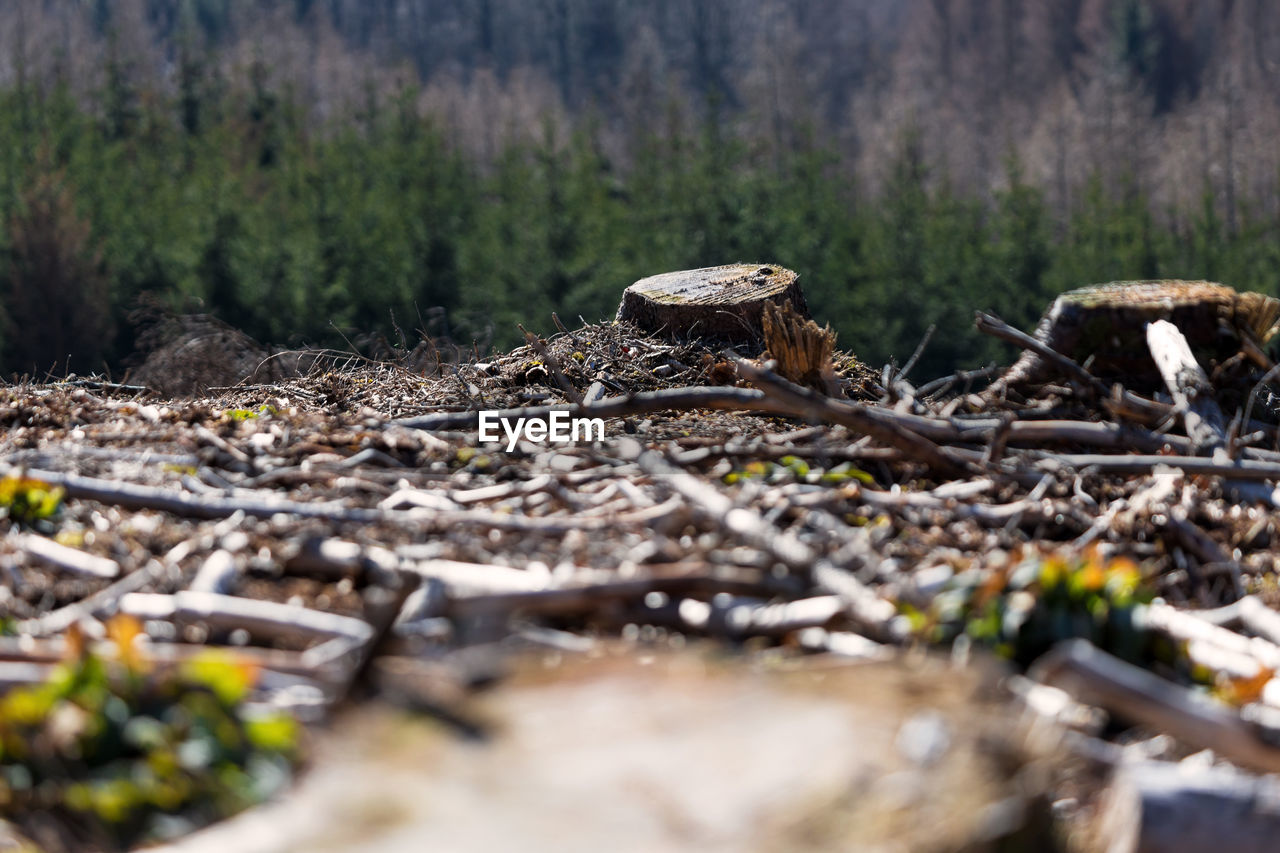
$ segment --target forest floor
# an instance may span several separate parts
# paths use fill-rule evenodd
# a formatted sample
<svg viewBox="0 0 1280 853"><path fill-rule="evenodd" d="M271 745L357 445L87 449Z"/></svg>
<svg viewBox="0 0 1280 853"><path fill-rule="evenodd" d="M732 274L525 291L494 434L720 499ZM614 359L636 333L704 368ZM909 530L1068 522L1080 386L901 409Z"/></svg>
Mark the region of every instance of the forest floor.
<svg viewBox="0 0 1280 853"><path fill-rule="evenodd" d="M80 378L0 388L0 458L7 472L10 531L0 543L0 686L39 681L67 654L69 629L95 639L116 612L140 620L144 655L175 661L210 645L233 647L260 672L251 699L315 723L310 768L283 799L175 843L174 850L453 849L503 849L515 837L530 849L887 849L1095 849L1101 819L1138 831L1132 809L1109 804L1125 755L1172 765L1193 752L1255 772L1280 768L1265 740L1270 677L1280 663L1275 617L1277 540L1266 481L1280 478L1275 426L1248 422L1231 437L1231 457L1202 455L1167 398L1103 393L1077 375L1023 400L976 397L963 375L917 388L890 370L876 376L843 357L820 391L791 383L755 352L660 340L621 324L567 330L491 360L422 348L394 363L315 355L284 373L186 394ZM603 420L604 438L566 443L479 440L476 410L546 419L549 407ZM5 814L46 849L86 849L102 842L60 822ZM35 486L60 494L56 512L19 511L12 496ZM177 381L185 363L174 348L146 371Z"/></svg>

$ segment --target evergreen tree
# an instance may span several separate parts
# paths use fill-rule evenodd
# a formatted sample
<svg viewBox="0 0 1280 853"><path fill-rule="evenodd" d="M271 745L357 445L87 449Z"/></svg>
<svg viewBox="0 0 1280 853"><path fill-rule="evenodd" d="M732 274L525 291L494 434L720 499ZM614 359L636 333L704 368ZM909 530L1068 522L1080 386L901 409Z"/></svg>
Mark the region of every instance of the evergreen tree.
<svg viewBox="0 0 1280 853"><path fill-rule="evenodd" d="M93 242L90 226L76 211L74 192L63 171L51 169L46 160L22 195L18 209L7 224L10 242L3 293L8 324L6 339L10 369L39 376L49 371L57 375L64 371L94 372L100 370L113 328L101 254Z"/></svg>

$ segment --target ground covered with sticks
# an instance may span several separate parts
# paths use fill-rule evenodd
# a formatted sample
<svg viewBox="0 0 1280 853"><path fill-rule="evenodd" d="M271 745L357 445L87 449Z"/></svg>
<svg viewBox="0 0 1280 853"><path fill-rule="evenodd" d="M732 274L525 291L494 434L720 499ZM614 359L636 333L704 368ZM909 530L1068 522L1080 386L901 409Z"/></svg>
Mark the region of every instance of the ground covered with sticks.
<svg viewBox="0 0 1280 853"><path fill-rule="evenodd" d="M984 393L981 377L959 375L916 386L891 367L875 373L838 352L817 372L792 369L784 352L663 340L619 323L559 332L496 358L422 350L396 362L312 355L290 375L167 397L145 386L81 379L0 388L0 501L7 515L0 567L0 811L18 838L48 850L122 849L146 841L202 850L196 828L274 796L288 809L296 775L324 802L329 757L351 778L372 780L392 765L397 788L463 797L440 781L509 755L484 773L585 773L595 765L640 760L627 739L702 717L702 733L652 747L669 762L645 784L688 782L687 814L639 834L636 849L829 849L1097 849L1102 837L1152 838L1148 817L1172 801L1193 814L1204 775L1213 790L1254 792L1280 764L1274 726L1280 709L1280 626L1272 484L1280 478L1280 446L1262 368L1243 361L1211 368L1199 395L1105 383L1062 355L1053 377L1034 387ZM457 849L482 849L500 838L465 834L484 822L476 802L516 816L527 792L457 800L470 823L417 813L344 821L366 849L416 849L437 832ZM565 444L478 439L478 409L529 420L557 411L604 420L604 438ZM604 808L578 810L551 834L533 816L492 824L549 849L597 848L634 824L603 822ZM380 745L368 739L407 712L451 743L494 740L489 759L430 741L411 777L394 756L422 733ZM323 849L297 837L273 841L233 820L210 830L209 849L276 849ZM802 714L835 696L818 739L762 720ZM628 781L607 775L564 796L628 799ZM593 701L611 721L633 712L653 700L634 727L593 728ZM719 770L698 788L680 759L712 742L698 767ZM757 821L782 794L813 783L805 798ZM476 697L495 681L513 697L486 709ZM721 777L747 779L762 767L758 788L729 793ZM382 824L397 826L403 846L373 844ZM1218 390L1229 403L1221 424L1203 406ZM920 832L922 808L940 811L936 831ZM773 771L800 761L816 769L797 778ZM590 751L556 738L577 725ZM663 676L632 671L636 660L661 662ZM347 747L324 746L333 720ZM685 697L664 716L661 690ZM552 705L571 715L560 726L546 723Z"/></svg>

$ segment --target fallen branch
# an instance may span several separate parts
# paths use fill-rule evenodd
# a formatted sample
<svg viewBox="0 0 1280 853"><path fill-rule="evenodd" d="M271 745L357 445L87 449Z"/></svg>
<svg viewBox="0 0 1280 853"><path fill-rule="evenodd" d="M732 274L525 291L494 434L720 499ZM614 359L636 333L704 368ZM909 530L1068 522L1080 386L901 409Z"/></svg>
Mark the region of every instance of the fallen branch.
<svg viewBox="0 0 1280 853"><path fill-rule="evenodd" d="M894 647L876 642L856 633L845 631L833 631L818 627L799 630L796 639L800 646L806 650L824 652L841 657L859 660L873 660L880 661L893 659L896 653Z"/></svg>
<svg viewBox="0 0 1280 853"><path fill-rule="evenodd" d="M605 603L642 599L651 593L660 593L673 597L710 597L722 594L738 596L757 596L773 594L769 587L760 583L703 575L691 576L656 577L630 581L622 581L576 587L474 595L451 595L446 607L447 612L456 618L465 618L481 614L512 613L546 616L564 616L590 612Z"/></svg>
<svg viewBox="0 0 1280 853"><path fill-rule="evenodd" d="M982 467L960 457L906 427L902 419L893 417L886 410L861 404L837 401L789 382L771 371L759 367L730 353L726 353L734 361L740 375L760 388L777 407L794 416L812 421L840 424L860 434L865 434L926 464L940 473L951 476L970 476L984 473Z"/></svg>
<svg viewBox="0 0 1280 853"><path fill-rule="evenodd" d="M19 634L32 637L40 637L58 633L65 630L82 618L89 616L101 617L114 612L120 599L124 596L137 591L154 581L166 572L171 564L153 560L146 566L124 576L111 585L78 601L36 617L18 622L16 627Z"/></svg>
<svg viewBox="0 0 1280 853"><path fill-rule="evenodd" d="M70 572L91 577L111 579L118 577L121 571L120 566L116 561L61 544L51 539L33 534L23 533L16 536L14 542L19 549L40 561Z"/></svg>
<svg viewBox="0 0 1280 853"><path fill-rule="evenodd" d="M333 521L364 523L385 520L385 514L377 510L354 508L331 502L307 503L274 499L259 499L200 495L112 480L104 480L51 471L10 469L7 473L24 475L62 488L67 498L88 500L129 509L153 509L184 517L209 519L226 518L239 511L250 517L268 518L279 513Z"/></svg>
<svg viewBox="0 0 1280 853"><path fill-rule="evenodd" d="M672 410L713 409L740 411L763 411L784 415L759 390L716 386L675 388L604 398L587 406L563 405L537 406L500 410L496 415L503 420L536 419L545 420L554 412L564 412L572 416L586 416L606 418L626 417ZM469 430L477 428L479 412L473 411L438 413L390 421L395 425L428 431Z"/></svg>
<svg viewBox="0 0 1280 853"><path fill-rule="evenodd" d="M979 331L1014 344L1037 355L1042 359L1055 367L1063 374L1079 382L1101 396L1106 396L1108 391L1107 386L1075 361L1051 348L1034 337L1012 327L995 316L980 311L975 313L975 326ZM1004 376L994 382L983 392L984 396L996 396L1006 390L1009 383Z"/></svg>
<svg viewBox="0 0 1280 853"><path fill-rule="evenodd" d="M1061 454L1046 452L1037 454L1038 458L1079 470L1088 469L1109 473L1151 473L1159 466L1176 468L1192 475L1219 476L1241 480L1269 480L1280 479L1280 463L1264 462L1249 460L1220 461L1203 457L1135 454L1125 455L1085 454Z"/></svg>
<svg viewBox="0 0 1280 853"><path fill-rule="evenodd" d="M119 605L120 611L141 619L171 620L181 626L200 623L215 631L244 630L255 636L301 642L337 637L363 642L372 635L373 629L362 619L329 613L300 606L204 592L183 591L172 595L149 593L130 593L122 598Z"/></svg>
<svg viewBox="0 0 1280 853"><path fill-rule="evenodd" d="M231 591L239 577L239 568L232 554L224 549L218 549L207 558L198 571L189 588L192 592L204 592L225 594Z"/></svg>
<svg viewBox="0 0 1280 853"><path fill-rule="evenodd" d="M1213 390L1205 373L1196 360L1185 338L1175 325L1164 320L1158 320L1147 325L1146 334L1149 348L1162 378L1172 397L1176 413L1182 418L1194 451L1199 452L1222 448L1225 444L1225 427L1222 413L1213 397Z"/></svg>
<svg viewBox="0 0 1280 853"><path fill-rule="evenodd" d="M1280 772L1280 748L1259 736L1255 728L1226 706L1111 656L1082 640L1074 640L1060 644L1033 665L1031 674L1036 680L1063 689L1081 701L1102 707L1127 721L1165 732L1198 749L1210 749L1220 756L1242 767L1265 772Z"/></svg>
<svg viewBox="0 0 1280 853"><path fill-rule="evenodd" d="M807 570L818 559L812 549L796 537L769 524L754 510L738 506L726 495L702 480L673 466L657 451L643 451L636 460L642 470L678 493L690 502L696 513L710 520L736 538L773 555L777 560L793 570Z"/></svg>
<svg viewBox="0 0 1280 853"><path fill-rule="evenodd" d="M308 660L305 652L247 646L234 649L235 658L263 670L310 679L320 679L324 676ZM55 664L67 661L69 652L67 643L63 637L39 638L24 637L0 637L0 662L24 662L34 664ZM176 665L208 653L209 648L206 644L190 643L146 642L139 645L136 650L142 659L159 666ZM90 645L90 649L99 656L109 657L119 652L112 641L99 641Z"/></svg>
<svg viewBox="0 0 1280 853"><path fill-rule="evenodd" d="M819 558L813 550L792 533L779 530L754 510L738 506L728 496L701 480L675 467L655 451L643 451L637 460L642 470L661 481L688 500L695 512L730 533L733 537L763 550L794 571L810 574L819 586L841 597L856 624L875 638L888 638L891 634L891 626L897 614L894 605L880 597L850 573Z"/></svg>
<svg viewBox="0 0 1280 853"><path fill-rule="evenodd" d="M1280 669L1280 647L1272 638L1247 637L1222 626L1212 617L1206 618L1194 611L1179 610L1169 605L1157 602L1146 606L1142 611L1141 624L1147 628L1160 631L1183 643L1199 642L1252 659L1260 666L1275 671ZM1236 607L1235 613L1242 618L1245 612L1261 608L1267 610L1274 619L1280 619L1280 614L1275 614L1254 598L1240 600L1236 606L1247 600L1252 604ZM1260 613L1250 613L1256 624L1269 625L1275 623Z"/></svg>
<svg viewBox="0 0 1280 853"><path fill-rule="evenodd" d="M550 575L544 571L538 572L495 565L467 563L449 560L427 560L423 561L403 560L400 565L401 571L444 583L450 595L456 596L501 594L539 591L547 589L550 584Z"/></svg>
<svg viewBox="0 0 1280 853"><path fill-rule="evenodd" d="M735 637L766 636L780 637L797 631L814 628L825 628L848 611L848 602L840 595L829 594L774 604L741 604L727 608L723 615L723 623L729 635Z"/></svg>
<svg viewBox="0 0 1280 853"><path fill-rule="evenodd" d="M1164 526L1181 546L1194 555L1203 563L1235 564L1231 556L1199 527L1187 517L1187 509L1182 506L1176 506L1164 515Z"/></svg>
<svg viewBox="0 0 1280 853"><path fill-rule="evenodd" d="M924 398L947 393L955 384L964 384L967 388L973 381L987 379L1002 372L1003 368L999 366L993 365L987 367L971 370L960 370L951 375L942 377L925 383L916 389L918 397Z"/></svg>
<svg viewBox="0 0 1280 853"><path fill-rule="evenodd" d="M350 578L356 583L365 584L389 581L399 571L400 559L396 554L384 548L376 546L363 546L356 543L333 538L311 537L304 541L295 553L285 560L284 569L291 574L318 576L327 580Z"/></svg>
<svg viewBox="0 0 1280 853"><path fill-rule="evenodd" d="M47 682L56 667L56 663L36 663L21 661L0 661L0 696L13 689Z"/></svg>
<svg viewBox="0 0 1280 853"><path fill-rule="evenodd" d="M1244 626L1272 643L1280 644L1280 614L1268 606L1260 599L1254 596L1245 596L1236 602L1239 612L1241 622ZM1280 668L1280 658L1277 658L1277 668Z"/></svg>
<svg viewBox="0 0 1280 853"><path fill-rule="evenodd" d="M352 651L350 664L344 677L332 695L331 702L335 704L346 699L367 668L395 623L408 598L419 585L420 579L402 575L390 584L365 588L363 595L365 623L369 629L368 636L363 639L355 639L356 645Z"/></svg>
<svg viewBox="0 0 1280 853"><path fill-rule="evenodd" d="M552 405L501 410L496 414L504 420L547 419L552 413L563 412L570 416L614 418L673 410L711 409L761 412L847 426L917 459L923 456L944 469L971 464L916 441L917 436L939 443L986 443L1001 423L993 417L958 419L934 417L834 400L787 383L781 387L775 383L765 391L756 388L686 387L607 398L588 405ZM1045 420L1041 421L1016 421L1009 426L1008 443L1012 446L1064 443L1103 447L1121 447L1155 452L1167 447L1184 452L1191 448L1187 439L1114 424L1084 421ZM476 429L478 414L475 410L422 416L392 422L401 426L430 431ZM763 383L786 381L745 361L737 368L745 377L754 370ZM798 396L786 396L787 391L799 392Z"/></svg>

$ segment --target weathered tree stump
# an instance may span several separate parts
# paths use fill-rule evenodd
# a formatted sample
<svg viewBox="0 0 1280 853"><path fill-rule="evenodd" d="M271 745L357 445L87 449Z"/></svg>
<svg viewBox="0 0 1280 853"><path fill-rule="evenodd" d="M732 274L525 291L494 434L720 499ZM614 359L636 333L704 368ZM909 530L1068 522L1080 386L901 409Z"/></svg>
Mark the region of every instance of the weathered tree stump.
<svg viewBox="0 0 1280 853"><path fill-rule="evenodd" d="M617 316L619 321L628 321L649 332L677 338L700 337L734 343L758 342L763 337L762 314L766 302L789 302L800 315L808 318L808 310L794 272L776 265L739 263L723 266L662 274L637 281L625 290Z"/></svg>
<svg viewBox="0 0 1280 853"><path fill-rule="evenodd" d="M1155 368L1146 344L1146 324L1159 320L1171 321L1185 336L1192 349L1206 364L1219 363L1247 347L1264 343L1275 334L1275 324L1280 315L1280 300L1257 293L1240 293L1224 285L1203 281L1160 280L1096 284L1065 293L1057 298L1035 330L1035 338L1052 349L1081 363L1088 361L1091 373L1105 381L1122 381L1129 387L1161 387L1161 378ZM1009 389L1042 383L1057 374L1053 366L1035 353L1027 352L986 393L993 396Z"/></svg>

